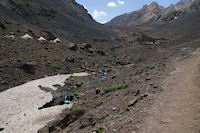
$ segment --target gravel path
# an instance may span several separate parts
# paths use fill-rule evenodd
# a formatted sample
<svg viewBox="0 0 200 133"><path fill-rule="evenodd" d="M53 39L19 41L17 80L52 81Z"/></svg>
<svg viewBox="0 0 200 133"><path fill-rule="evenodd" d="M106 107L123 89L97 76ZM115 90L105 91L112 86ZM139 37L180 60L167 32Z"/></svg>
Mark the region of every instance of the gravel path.
<svg viewBox="0 0 200 133"><path fill-rule="evenodd" d="M88 76L88 74L86 73L74 73L76 74L60 75L52 76L40 79L35 80L13 88L7 90L1 93L0 94L0 128L4 128L5 129L1 132L8 133L35 133L41 128L45 126L45 124L49 122L62 112L63 109L70 108L72 107L72 104L57 106L52 107L43 109L42 110L38 110L38 108L51 101L53 97L52 98L52 94L41 90L38 86L40 85L44 87L48 87L53 89L55 90L56 88L52 86L56 84L63 85L64 85L64 81L71 76Z"/></svg>

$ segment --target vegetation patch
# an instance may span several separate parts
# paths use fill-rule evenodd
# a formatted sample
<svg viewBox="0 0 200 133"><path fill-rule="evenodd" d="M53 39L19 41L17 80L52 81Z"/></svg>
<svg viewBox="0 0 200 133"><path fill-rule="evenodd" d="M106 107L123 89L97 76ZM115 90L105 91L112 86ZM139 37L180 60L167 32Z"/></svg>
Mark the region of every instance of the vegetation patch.
<svg viewBox="0 0 200 133"><path fill-rule="evenodd" d="M124 89L128 87L128 83L122 83L113 87L106 88L105 87L104 92L108 93L113 92L117 90Z"/></svg>
<svg viewBox="0 0 200 133"><path fill-rule="evenodd" d="M100 128L98 131L98 133L103 133L104 129L105 128Z"/></svg>
<svg viewBox="0 0 200 133"><path fill-rule="evenodd" d="M81 88L75 88L74 93L81 93Z"/></svg>
<svg viewBox="0 0 200 133"><path fill-rule="evenodd" d="M132 64L136 64L137 63L137 59L135 58L131 58L131 62Z"/></svg>
<svg viewBox="0 0 200 133"><path fill-rule="evenodd" d="M75 107L77 108L73 108L71 114L75 116L80 116L84 114L85 110L84 109L80 107Z"/></svg>

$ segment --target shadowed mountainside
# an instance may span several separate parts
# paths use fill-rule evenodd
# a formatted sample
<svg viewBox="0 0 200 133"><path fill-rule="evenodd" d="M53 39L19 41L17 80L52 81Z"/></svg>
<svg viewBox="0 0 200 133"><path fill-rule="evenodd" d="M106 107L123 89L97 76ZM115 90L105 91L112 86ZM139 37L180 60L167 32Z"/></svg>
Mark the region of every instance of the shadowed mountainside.
<svg viewBox="0 0 200 133"><path fill-rule="evenodd" d="M95 22L84 7L75 2L75 0L47 0L49 1L43 0L1 0L0 3L1 8L0 9L0 15L2 19L11 20L30 27L33 27L33 29L41 30L48 29L55 33L61 37L71 41L80 41L91 40L95 38L108 36L111 32L108 28Z"/></svg>

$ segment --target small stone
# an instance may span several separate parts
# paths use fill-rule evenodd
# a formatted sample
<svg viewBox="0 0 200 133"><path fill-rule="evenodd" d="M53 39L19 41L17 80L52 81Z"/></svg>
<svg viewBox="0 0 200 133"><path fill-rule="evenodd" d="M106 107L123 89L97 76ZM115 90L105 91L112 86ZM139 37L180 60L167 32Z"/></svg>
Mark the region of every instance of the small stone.
<svg viewBox="0 0 200 133"><path fill-rule="evenodd" d="M144 80L148 81L146 80L151 80L151 78L150 77L146 77L147 78Z"/></svg>
<svg viewBox="0 0 200 133"><path fill-rule="evenodd" d="M68 46L69 49L73 51L77 51L78 50L78 46L77 45L73 43L69 43Z"/></svg>
<svg viewBox="0 0 200 133"><path fill-rule="evenodd" d="M115 111L116 111L116 107L113 107L112 110Z"/></svg>
<svg viewBox="0 0 200 133"><path fill-rule="evenodd" d="M133 99L128 102L128 107L134 106L135 104L136 102L137 104L138 98L139 97L134 97Z"/></svg>
<svg viewBox="0 0 200 133"><path fill-rule="evenodd" d="M99 88L96 88L96 94L99 94L101 92Z"/></svg>
<svg viewBox="0 0 200 133"><path fill-rule="evenodd" d="M113 132L117 132L117 129L112 129Z"/></svg>
<svg viewBox="0 0 200 133"><path fill-rule="evenodd" d="M157 85L153 85L153 88L158 88L158 86Z"/></svg>

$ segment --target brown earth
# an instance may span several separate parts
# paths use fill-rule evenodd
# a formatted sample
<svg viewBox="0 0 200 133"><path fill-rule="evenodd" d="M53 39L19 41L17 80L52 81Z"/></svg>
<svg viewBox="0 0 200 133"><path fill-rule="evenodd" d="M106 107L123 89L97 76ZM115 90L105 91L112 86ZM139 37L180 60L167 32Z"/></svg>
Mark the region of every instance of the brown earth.
<svg viewBox="0 0 200 133"><path fill-rule="evenodd" d="M154 103L150 111L150 115L145 121L145 125L139 133L170 133L200 133L200 94L199 77L200 55L200 51L197 51L194 56L189 59L184 60L175 64L176 70L170 73L169 75L163 83L164 90L159 97L156 98Z"/></svg>

